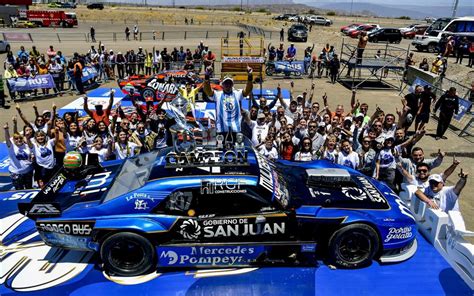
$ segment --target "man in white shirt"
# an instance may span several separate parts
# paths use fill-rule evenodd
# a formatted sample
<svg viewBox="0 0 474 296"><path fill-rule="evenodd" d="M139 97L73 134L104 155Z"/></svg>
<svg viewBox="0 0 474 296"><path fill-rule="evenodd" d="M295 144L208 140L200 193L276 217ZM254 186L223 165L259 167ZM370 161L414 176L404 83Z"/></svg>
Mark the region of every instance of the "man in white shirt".
<svg viewBox="0 0 474 296"><path fill-rule="evenodd" d="M221 83L223 90L221 91L214 91L210 85L210 73L208 68L205 76L204 87L204 91L211 101L216 102L216 128L218 133L226 136L230 133L241 133L241 103L242 99L250 94L253 88L253 79L252 68L248 67L247 69L248 73L248 78L246 88L243 90L234 89L234 83L232 77L226 76ZM235 136L231 138L235 139Z"/></svg>
<svg viewBox="0 0 474 296"><path fill-rule="evenodd" d="M269 128L271 124L266 122L265 119L266 118L264 114L260 112L257 116L257 120L255 121L251 120L247 113L245 113L245 120L246 122L252 130L252 136L251 140L253 145L256 146L263 142L266 138L268 134Z"/></svg>
<svg viewBox="0 0 474 296"><path fill-rule="evenodd" d="M440 209L443 211L447 212L452 210L459 211L459 207L458 200L459 196L467 181L468 173L464 173L462 169L459 174L460 179L458 181L455 186L449 186L445 187L444 181L441 175L437 174L433 174L428 178L429 186L424 191L418 190L415 193L416 196L428 204L430 208L435 209Z"/></svg>

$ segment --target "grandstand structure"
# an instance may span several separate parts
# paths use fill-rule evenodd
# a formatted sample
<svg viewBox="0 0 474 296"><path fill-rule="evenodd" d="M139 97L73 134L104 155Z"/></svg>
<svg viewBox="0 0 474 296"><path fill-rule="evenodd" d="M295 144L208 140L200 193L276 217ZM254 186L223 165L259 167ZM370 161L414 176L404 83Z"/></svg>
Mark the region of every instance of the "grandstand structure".
<svg viewBox="0 0 474 296"><path fill-rule="evenodd" d="M405 68L405 61L410 50L389 44L372 46L366 46L362 59L357 59L357 46L347 43L343 38L340 57L341 67L338 76L338 81L349 89L357 89L361 88L368 89L392 89L401 90L403 85L403 75Z"/></svg>

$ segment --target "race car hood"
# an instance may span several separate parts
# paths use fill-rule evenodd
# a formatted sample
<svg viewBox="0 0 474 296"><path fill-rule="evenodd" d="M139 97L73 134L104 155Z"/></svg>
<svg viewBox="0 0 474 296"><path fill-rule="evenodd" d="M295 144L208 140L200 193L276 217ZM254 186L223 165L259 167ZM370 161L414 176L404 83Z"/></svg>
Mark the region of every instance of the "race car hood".
<svg viewBox="0 0 474 296"><path fill-rule="evenodd" d="M60 217L63 211L77 203L89 202L99 200L108 190L116 174L122 163L121 161L111 161L102 164L101 166L94 166L83 168L79 171L73 172L63 169L59 170L50 181L33 199L30 203L18 203L19 212L33 219L51 217Z"/></svg>
<svg viewBox="0 0 474 296"><path fill-rule="evenodd" d="M293 206L296 208L303 206L311 206L332 209L362 210L366 213L376 213L376 218L386 219L393 218L402 219L407 218L414 221L413 216L401 199L386 185L382 182L377 181L349 168L340 166L327 161L319 161L300 163L280 161L278 165L280 170L284 170L286 178L289 180L288 184ZM304 179L307 186L291 186L292 183L299 184L291 180L299 180Z"/></svg>

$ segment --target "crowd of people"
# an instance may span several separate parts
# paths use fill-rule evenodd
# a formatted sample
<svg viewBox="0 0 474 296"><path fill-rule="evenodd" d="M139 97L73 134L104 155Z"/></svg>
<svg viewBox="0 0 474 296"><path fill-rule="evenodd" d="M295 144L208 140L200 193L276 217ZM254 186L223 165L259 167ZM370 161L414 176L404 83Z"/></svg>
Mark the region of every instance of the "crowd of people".
<svg viewBox="0 0 474 296"><path fill-rule="evenodd" d="M45 53L40 52L34 45L28 52L23 45L15 55L12 51L8 52L4 64L4 79L27 78L33 78L37 75L44 74L51 74L54 80L55 86L53 92L61 95L64 90L75 90L80 94L84 94L83 68L89 66L97 71L94 80L105 81L116 78L121 79L133 75L149 75L157 73L163 70L182 69L199 73L204 68L215 67L216 56L202 40L192 52L188 47L185 51L183 46L169 50L165 47L161 50L153 48L150 52L138 46L138 50L130 49L124 53L106 48L105 44L100 43L97 48L93 44L86 53L80 54L76 52L70 58L63 55L60 50L56 51L53 46L49 47ZM6 83L11 98L37 95L38 89L31 92L21 92L15 93L8 83ZM42 94L48 94L50 89L41 89Z"/></svg>
<svg viewBox="0 0 474 296"><path fill-rule="evenodd" d="M457 208L457 198L465 184L468 173L460 171L458 184L451 191L446 191L442 185L459 164L455 159L450 168L440 175L433 173L444 160L445 153L440 151L434 159L425 158L423 148L416 144L425 134L425 127L432 112L440 108L441 116L436 137L442 138L452 115L458 111L456 89L452 88L438 99L428 87L415 86L413 93L408 94L393 114L377 107L370 111L368 103L358 102L356 90L353 90L349 105L331 105L327 94L317 94L313 83L309 92L296 95L291 82L289 103L283 98L280 86L277 95L269 101L264 97L254 98L252 93L253 81L252 69L248 67L248 80L245 90L235 89L233 79L227 76L221 81L222 90L212 90L209 79L213 69L210 65L205 70L205 81L201 89L216 105L213 125L220 136L235 139L246 136L257 151L270 160L285 160L302 162L316 160L325 160L342 165L384 182L397 193L407 185L415 185L422 193L415 193L423 200L428 196L439 199L437 203L429 202L432 208L441 206L445 211ZM40 113L34 105L35 119L26 118L20 107L16 107L23 126L19 126L17 117L12 118L12 135L8 123L4 125L6 141L10 157L10 172L14 187L20 189L43 186L62 163L65 153L72 151L97 154L100 161L123 159L153 150L172 146L171 126L176 122L163 108L163 100L155 105L151 99L142 104L131 98L135 108L130 112L125 112L118 103L113 110L114 91L111 91L110 99L107 106L95 105L95 110L89 110L88 97L84 96L84 110L88 116L80 119L77 113L66 113L60 117L54 104L51 110ZM178 109L190 120L194 118L195 99L200 90L190 81L180 89ZM242 109L242 101L248 96L251 102L249 110ZM415 130L409 130L414 122Z"/></svg>

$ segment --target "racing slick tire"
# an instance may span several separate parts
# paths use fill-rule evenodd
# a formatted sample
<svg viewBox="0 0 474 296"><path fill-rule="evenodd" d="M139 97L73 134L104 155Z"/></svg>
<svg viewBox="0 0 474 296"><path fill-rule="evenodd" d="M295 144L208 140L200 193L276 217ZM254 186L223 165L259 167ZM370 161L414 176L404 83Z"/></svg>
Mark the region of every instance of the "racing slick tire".
<svg viewBox="0 0 474 296"><path fill-rule="evenodd" d="M100 256L104 264L104 268L107 273L111 275L124 276L136 276L144 274L156 267L156 255L155 248L149 240L139 234L128 232L114 234L105 239L100 249Z"/></svg>
<svg viewBox="0 0 474 296"><path fill-rule="evenodd" d="M340 229L333 233L329 241L328 252L328 258L330 263L342 268L358 268L370 265L379 248L379 239L375 230L371 227L365 224L351 224Z"/></svg>
<svg viewBox="0 0 474 296"><path fill-rule="evenodd" d="M296 71L292 73L296 76L294 77L300 77L302 74L302 72Z"/></svg>
<svg viewBox="0 0 474 296"><path fill-rule="evenodd" d="M152 100L156 100L156 94L155 90L151 87L146 87L142 90L141 94L144 100L145 99L146 101L146 98L151 97L154 99Z"/></svg>
<svg viewBox="0 0 474 296"><path fill-rule="evenodd" d="M378 38L377 37L373 37L372 40L373 43L378 43Z"/></svg>

